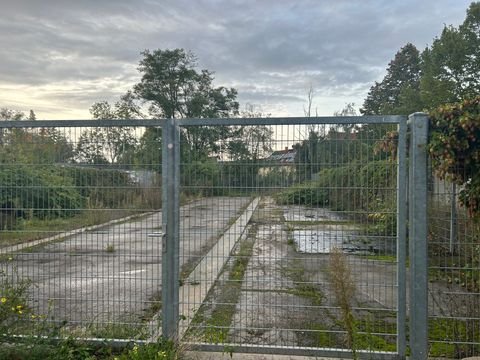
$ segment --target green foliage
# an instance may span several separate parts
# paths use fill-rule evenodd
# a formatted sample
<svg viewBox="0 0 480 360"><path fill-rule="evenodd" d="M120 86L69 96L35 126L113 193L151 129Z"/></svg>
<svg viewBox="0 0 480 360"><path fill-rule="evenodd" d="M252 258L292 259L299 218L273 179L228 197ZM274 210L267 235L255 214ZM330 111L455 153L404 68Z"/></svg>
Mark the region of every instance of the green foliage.
<svg viewBox="0 0 480 360"><path fill-rule="evenodd" d="M294 181L295 175L296 175L294 169L291 167L280 166L273 166L268 168L268 170L263 171L259 168L257 178L257 183L258 187L266 191L276 192L278 188L285 188L291 185Z"/></svg>
<svg viewBox="0 0 480 360"><path fill-rule="evenodd" d="M235 89L229 89L222 87L212 88L213 75L207 69L199 72L195 69L197 62L195 55L191 52L187 52L183 49L163 50L158 49L151 52L147 50L142 53L143 57L138 69L142 75L141 81L134 88L135 94L151 104L150 113L155 116L164 118L203 117L228 117L238 111L238 104L235 100L237 93Z"/></svg>
<svg viewBox="0 0 480 360"><path fill-rule="evenodd" d="M73 157L73 147L71 143L60 131L53 128L42 128L37 132L25 128L21 129L17 129L4 130L0 136L0 163L11 163L13 162L35 164L44 164L63 163L71 161Z"/></svg>
<svg viewBox="0 0 480 360"><path fill-rule="evenodd" d="M426 49L422 55L423 65L423 73L421 81L421 96L427 108L431 109L446 103L456 102L480 95L480 2L472 2L468 10L464 22L457 28L450 26L445 26L440 36L434 40L430 49Z"/></svg>
<svg viewBox="0 0 480 360"><path fill-rule="evenodd" d="M23 112L9 109L7 108L1 108L0 111L0 120L11 120L16 121L23 120L25 119L25 115Z"/></svg>
<svg viewBox="0 0 480 360"><path fill-rule="evenodd" d="M138 142L133 132L133 128L124 126L122 127L92 128L82 131L76 147L76 160L82 163L95 164L120 163L131 162L129 158L136 147ZM133 94L129 91L116 102L113 107L106 101L94 103L90 108L90 112L95 120L127 119L134 119L142 116L139 106L135 103Z"/></svg>
<svg viewBox="0 0 480 360"><path fill-rule="evenodd" d="M445 26L440 36L434 39L432 45L428 47L420 54L412 44L408 44L400 49L388 66L387 73L381 82L377 82L371 87L360 112L365 115L408 114L425 109L433 109L443 104L457 102L480 95L480 2L472 2L467 11L465 20L458 28L453 26Z"/></svg>
<svg viewBox="0 0 480 360"><path fill-rule="evenodd" d="M160 173L162 172L162 129L158 128L149 127L145 131L141 138L133 156L135 167L142 169L151 170Z"/></svg>
<svg viewBox="0 0 480 360"><path fill-rule="evenodd" d="M393 60L389 63L385 77L380 83L376 82L371 88L360 112L365 115L408 114L417 111L422 105L418 102L419 96L420 66L420 56L419 52L413 44L408 43L398 51Z"/></svg>
<svg viewBox="0 0 480 360"><path fill-rule="evenodd" d="M150 344L140 345L135 345L130 349L126 349L121 355L114 357L119 360L170 360L179 359L181 353L177 345L173 341L161 339L159 342Z"/></svg>
<svg viewBox="0 0 480 360"><path fill-rule="evenodd" d="M194 161L186 163L181 166L181 174L182 178L181 181L185 194L190 195L197 195L210 196L214 195L215 189L218 185L220 170L218 162L213 159L207 159L204 161Z"/></svg>
<svg viewBox="0 0 480 360"><path fill-rule="evenodd" d="M3 209L0 215L0 225L2 229L12 229L19 225L19 220L28 221L35 219L48 220L71 217L86 209L124 208L135 205L149 206L149 208L158 208L159 204L155 201L159 194L148 194L134 183L127 172L118 170L100 169L72 166L43 165L39 166L23 165L2 165L0 169L0 181L2 185L0 189L0 205Z"/></svg>
<svg viewBox="0 0 480 360"><path fill-rule="evenodd" d="M342 166L357 161L363 161L366 159L378 159L381 157L373 153L373 149L377 140L382 138L385 133L392 128L390 125L376 124L370 124L359 127L354 127L348 124L336 127L332 126L326 134L316 131L310 131L307 139L300 143L295 145L296 151L295 163L297 179L301 181L309 180L313 179L320 170Z"/></svg>
<svg viewBox="0 0 480 360"><path fill-rule="evenodd" d="M142 76L140 82L134 86L134 93L141 99L146 101L150 104L149 111L151 116L158 118L210 118L229 117L238 114L237 92L234 88L213 87L213 73L207 70L196 71L197 61L195 55L182 49L165 50L157 49L152 52L147 50L142 53L143 57L138 68ZM220 143L231 136L231 128L220 126L213 127L209 126L196 126L183 129L182 136L184 151L188 152L189 159L198 160L210 156L218 150Z"/></svg>
<svg viewBox="0 0 480 360"><path fill-rule="evenodd" d="M467 323L473 320L466 319L440 318L429 319L429 338L431 346L429 355L433 357L456 358L464 358L478 354L480 350L480 346L478 344L478 336L475 335L479 328L474 325L472 330L467 328Z"/></svg>
<svg viewBox="0 0 480 360"><path fill-rule="evenodd" d="M9 275L4 270L0 270L0 332L2 335L14 333L15 332L14 328L23 321L28 320L32 317L36 317L28 305L27 300L27 291L31 283L30 281L20 278L15 267L9 264Z"/></svg>
<svg viewBox="0 0 480 360"><path fill-rule="evenodd" d="M12 345L4 343L0 347L0 358L8 360L115 360L176 360L182 358L182 352L180 347L172 341L161 339L157 343L143 344L136 344L131 347L127 347L122 351L111 346L107 343L102 345L95 345L76 340L69 338L62 340L57 344L49 339L36 339L32 338Z"/></svg>
<svg viewBox="0 0 480 360"><path fill-rule="evenodd" d="M337 211L353 211L358 215L363 215L363 220L369 222L368 231L375 234L390 235L396 232L396 213L393 207L396 187L396 164L386 160L379 160L363 164L355 162L341 167L325 169L317 173L318 180L303 183L286 189L276 194L275 199L280 204L316 206L326 206Z"/></svg>
<svg viewBox="0 0 480 360"><path fill-rule="evenodd" d="M358 335L357 322L354 315L352 302L355 295L355 286L352 275L351 270L346 257L340 250L334 248L334 251L330 253L329 264L329 276L336 299L337 305L340 309L341 319L342 324L345 329L347 336L347 345L352 351L353 358L358 360L358 353L357 355L358 346L357 341Z"/></svg>
<svg viewBox="0 0 480 360"><path fill-rule="evenodd" d="M138 190L126 171L111 169L101 169L85 167L71 166L65 166L61 170L65 177L72 179L75 187L80 194L88 200L88 206L91 208L116 208L129 202L132 202L134 195Z"/></svg>
<svg viewBox="0 0 480 360"><path fill-rule="evenodd" d="M25 211L29 210L33 216L40 218L69 217L75 215L75 209L80 209L85 204L85 200L75 188L71 179L61 176L59 169L51 166L41 166L35 167L24 165L5 165L0 168L0 182L2 186L0 189L0 203L4 208L8 208L12 211L22 212L16 215L24 215Z"/></svg>
<svg viewBox="0 0 480 360"><path fill-rule="evenodd" d="M459 196L462 203L469 211L471 215L477 215L480 211L480 148L478 144L480 137L480 96L457 104L450 104L442 106L430 112L431 129L428 150L432 160L432 165L439 177L447 179L463 186Z"/></svg>
<svg viewBox="0 0 480 360"><path fill-rule="evenodd" d="M292 205L298 204L310 206L327 206L329 198L327 189L322 189L317 186L315 182L307 182L301 184L290 187L276 194L275 195L276 200L279 204Z"/></svg>

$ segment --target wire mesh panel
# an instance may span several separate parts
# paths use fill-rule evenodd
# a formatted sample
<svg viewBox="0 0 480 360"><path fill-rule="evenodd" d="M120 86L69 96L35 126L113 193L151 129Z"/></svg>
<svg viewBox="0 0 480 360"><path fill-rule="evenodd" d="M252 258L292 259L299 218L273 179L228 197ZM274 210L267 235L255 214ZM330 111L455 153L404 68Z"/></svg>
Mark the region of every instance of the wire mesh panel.
<svg viewBox="0 0 480 360"><path fill-rule="evenodd" d="M429 329L430 355L439 357L460 358L479 355L480 351L480 266L479 225L467 213L464 207L460 205L459 195L462 189L447 181L441 180L432 175L430 187L429 222L429 241L428 245L429 259Z"/></svg>
<svg viewBox="0 0 480 360"><path fill-rule="evenodd" d="M2 333L136 339L149 337L159 321L157 314L160 308L161 274L160 267L162 251L161 240L162 222L161 209L161 129L153 127L139 127L133 121L122 127L109 126L103 127L92 126L90 121L80 122L85 127L75 127L72 122L60 121L55 128L46 122L30 122L28 127L23 127L19 121L15 128L0 128L0 215L1 323Z"/></svg>
<svg viewBox="0 0 480 360"><path fill-rule="evenodd" d="M397 265L397 156L381 140L398 126L391 124L345 122L302 125L267 119L257 125L239 126L206 126L187 124L181 130L181 193L184 204L181 208L180 241L181 284L180 291L180 333L189 341L207 347L235 350L288 352L297 349L299 353L315 349L385 353L397 351L398 272Z"/></svg>

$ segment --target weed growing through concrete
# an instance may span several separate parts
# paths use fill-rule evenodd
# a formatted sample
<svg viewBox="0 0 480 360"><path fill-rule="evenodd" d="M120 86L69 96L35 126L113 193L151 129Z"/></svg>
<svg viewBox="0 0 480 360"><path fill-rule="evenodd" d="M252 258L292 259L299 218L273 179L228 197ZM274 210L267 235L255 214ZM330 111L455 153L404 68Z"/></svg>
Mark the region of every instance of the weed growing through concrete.
<svg viewBox="0 0 480 360"><path fill-rule="evenodd" d="M106 249L105 247L105 251L108 253L112 253L115 252L115 248L114 244L107 244Z"/></svg>
<svg viewBox="0 0 480 360"><path fill-rule="evenodd" d="M341 314L341 320L346 331L347 339L347 344L352 351L353 357L354 359L358 359L357 348L357 330L351 302L355 294L355 287L350 268L347 262L346 256L339 249L335 249L330 253L329 266L330 279L332 286Z"/></svg>

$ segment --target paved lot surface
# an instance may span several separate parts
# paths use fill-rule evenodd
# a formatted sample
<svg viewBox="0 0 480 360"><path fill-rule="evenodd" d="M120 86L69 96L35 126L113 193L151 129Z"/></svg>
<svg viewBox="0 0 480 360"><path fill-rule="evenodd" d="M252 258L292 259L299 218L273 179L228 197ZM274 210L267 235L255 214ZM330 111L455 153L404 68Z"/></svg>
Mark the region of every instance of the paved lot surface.
<svg viewBox="0 0 480 360"><path fill-rule="evenodd" d="M13 255L13 261L4 261L2 265L10 274L16 268L19 276L32 280L31 293L36 313L49 315L60 321L65 320L69 326L81 323L83 327L97 322L104 323L115 321L138 321L146 309L158 304L161 288L161 260L162 252L161 235L161 212L157 212L139 220L129 221L85 232L68 237L62 241L52 243ZM217 239L241 212L242 207L249 203L249 198L237 198L217 197L195 201L181 208L181 226L180 263L190 269L214 245Z"/></svg>
<svg viewBox="0 0 480 360"><path fill-rule="evenodd" d="M353 276L356 290L353 306L365 309L356 312L357 316L371 316L373 320L372 331L387 332L385 324L395 324L393 311L396 307L396 266L394 262L372 260L365 256L369 250L356 244L358 228L328 210L299 207L278 206L271 198L263 198L250 223L250 236L253 240L252 250L244 273L240 291L235 300L221 288L223 283L228 284L229 275L225 273L205 305L204 314L216 314L215 308L221 308L226 298L234 307L226 343L279 346L335 347L344 345L344 336L336 299L329 276L330 251L334 248L343 249ZM308 239L296 238L295 233L308 230L312 234ZM204 324L207 334L211 334L208 315ZM395 342L390 336L390 341Z"/></svg>
<svg viewBox="0 0 480 360"><path fill-rule="evenodd" d="M182 306L189 307L181 313L190 320L201 306L205 295L206 321L219 305L232 309L231 323L226 325L228 337L219 342L276 346L304 346L311 347L340 346L344 340L343 330L329 276L330 251L334 248L341 248L345 253L355 284L355 296L353 300L357 316L373 319L371 332L395 333L396 283L396 262L372 259L371 247L360 238L358 227L326 209L315 209L298 206L278 206L270 197L263 198L248 224L242 241L252 241L251 253L241 255L248 259L237 292L233 297L225 293L221 286L229 280L228 269L216 278L229 256L231 248L245 228L245 223L235 228L235 221L250 202L250 198L215 197L195 201L181 208L180 255L184 281ZM14 266L20 277L29 278L33 283L31 291L36 313L50 315L57 321L66 320L67 326L115 323L121 325L139 321L152 306L158 311L161 287L161 212L156 212L139 219L114 224L69 236L62 240L15 254L12 261L3 260L0 266L11 273ZM430 284L430 300L431 314L452 312L446 301L433 293L447 291L439 284ZM199 265L218 262L215 272ZM217 355L199 353L199 359L212 358ZM207 323L199 323L198 328L209 328ZM233 233L224 238L229 227ZM204 293L198 295L198 289L203 286ZM462 303L458 308L463 309L468 305ZM395 338L386 336L394 344Z"/></svg>

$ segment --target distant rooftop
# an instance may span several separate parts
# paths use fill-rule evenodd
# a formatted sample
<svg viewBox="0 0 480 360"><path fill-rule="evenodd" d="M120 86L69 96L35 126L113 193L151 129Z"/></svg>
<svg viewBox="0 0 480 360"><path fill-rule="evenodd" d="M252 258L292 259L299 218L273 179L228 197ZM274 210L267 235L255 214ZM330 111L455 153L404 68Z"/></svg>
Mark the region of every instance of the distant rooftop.
<svg viewBox="0 0 480 360"><path fill-rule="evenodd" d="M289 164L293 164L295 160L296 153L296 149L289 149L288 147L283 150L274 151L270 156L265 159L266 161L271 162L277 162Z"/></svg>

